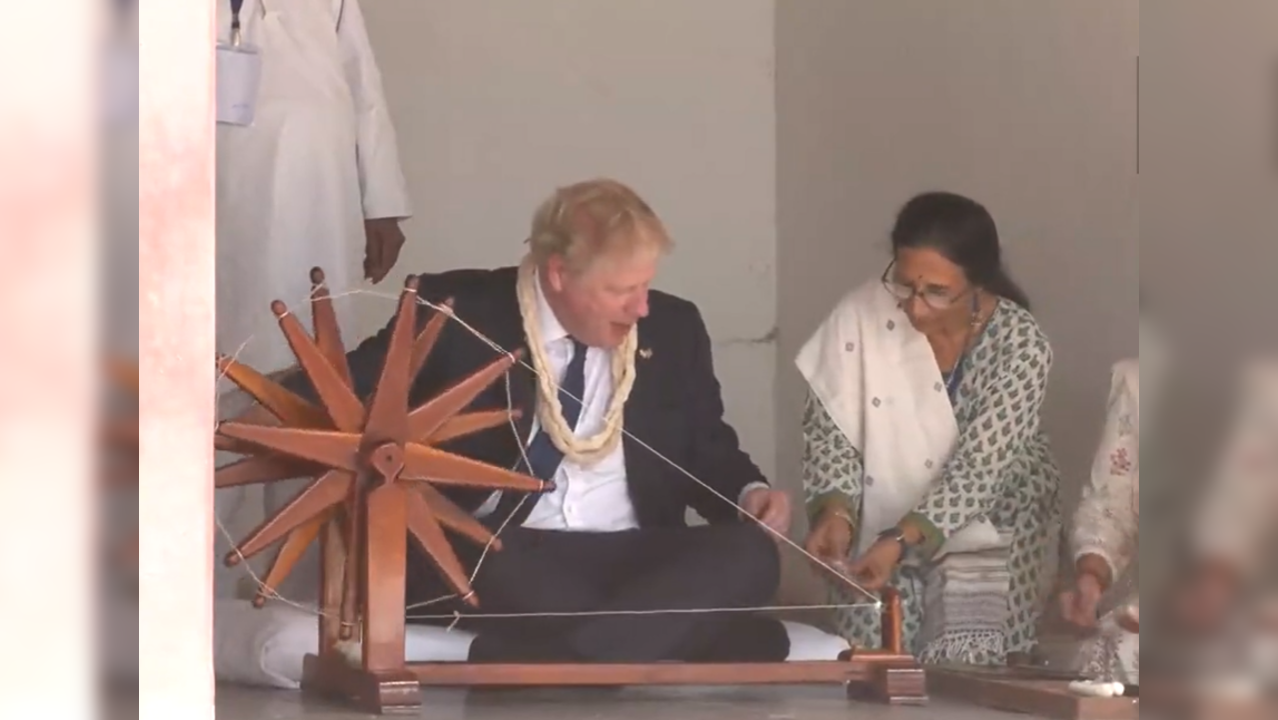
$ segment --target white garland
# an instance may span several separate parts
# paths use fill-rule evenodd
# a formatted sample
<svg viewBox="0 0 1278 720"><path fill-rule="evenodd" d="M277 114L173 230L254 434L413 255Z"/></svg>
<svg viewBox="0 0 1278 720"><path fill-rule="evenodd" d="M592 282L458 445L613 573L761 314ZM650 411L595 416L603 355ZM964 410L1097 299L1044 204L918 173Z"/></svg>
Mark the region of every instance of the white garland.
<svg viewBox="0 0 1278 720"><path fill-rule="evenodd" d="M563 407L559 401L559 384L546 356L540 329L536 291L536 269L531 257L526 257L518 269L517 294L525 333L533 366L537 375L537 419L556 447L572 462L587 467L602 459L615 449L623 433L624 407L636 378L635 355L637 344L637 328L633 326L622 344L611 352L613 393L604 418L604 428L598 433L589 437L578 438L563 418Z"/></svg>

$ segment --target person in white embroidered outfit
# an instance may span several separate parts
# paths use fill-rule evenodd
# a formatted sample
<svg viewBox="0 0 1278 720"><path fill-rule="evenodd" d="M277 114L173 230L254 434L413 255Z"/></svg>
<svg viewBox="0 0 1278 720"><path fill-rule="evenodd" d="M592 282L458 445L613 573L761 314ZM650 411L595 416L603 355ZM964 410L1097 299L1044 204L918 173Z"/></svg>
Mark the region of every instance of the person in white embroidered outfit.
<svg viewBox="0 0 1278 720"><path fill-rule="evenodd" d="M1139 499L1139 361L1132 359L1114 365L1105 428L1074 522L1071 537L1075 571L1074 586L1061 594L1062 617L1082 629L1100 631L1085 644L1082 653L1083 672L1090 676L1137 685L1139 676L1138 593L1133 565L1138 549ZM1097 617L1106 592L1117 607Z"/></svg>

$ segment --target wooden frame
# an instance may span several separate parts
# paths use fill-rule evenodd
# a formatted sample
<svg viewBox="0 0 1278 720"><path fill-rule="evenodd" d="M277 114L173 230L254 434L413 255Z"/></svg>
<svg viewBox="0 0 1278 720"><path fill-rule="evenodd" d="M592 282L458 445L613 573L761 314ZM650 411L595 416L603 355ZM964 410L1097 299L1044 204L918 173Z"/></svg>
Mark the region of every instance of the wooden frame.
<svg viewBox="0 0 1278 720"><path fill-rule="evenodd" d="M1137 720L1139 716L1139 699L1130 697L1101 698L1081 696L1068 689L1069 679L1050 677L1031 668L1021 669L1008 667L963 669L950 667L928 667L927 684L929 691L939 696L948 696L982 707L1062 720Z"/></svg>
<svg viewBox="0 0 1278 720"><path fill-rule="evenodd" d="M282 539L283 543L255 601L260 607L314 539L321 543L320 654L305 659L303 689L308 692L342 698L374 713L420 706L420 685L478 686L846 683L851 697L901 704L926 703L924 675L916 660L903 651L901 598L893 591L883 593L883 650L853 650L832 661L753 664L526 664L406 663L405 570L408 536L419 542L457 596L476 603L469 581L442 530L447 528L464 538L500 550L500 540L434 489L435 484L537 492L550 486L539 479L457 456L432 446L445 440L510 422L519 411L462 412L475 396L517 362L517 355L505 356L416 408L408 409L409 380L421 369L451 312L443 308L417 333L416 312L419 302L415 277L405 283L380 380L367 405L356 397L322 271L312 270L314 339L281 302L272 305L281 327L324 407L318 407L269 378L224 356L218 359L219 369L261 404L235 420L219 424L214 446L249 456L216 471L217 488L311 475L315 481L241 543L225 560L233 565ZM363 653L358 667L351 665L339 646L359 634Z"/></svg>
<svg viewBox="0 0 1278 720"><path fill-rule="evenodd" d="M900 705L925 705L928 699L923 670L900 646L901 600L895 593L885 593L883 621L885 650L848 650L838 660L765 663L716 664L686 663L624 664L475 664L460 662L407 663L404 658L404 615L402 609L387 606L384 616L372 611L363 617L364 642L361 667L353 667L337 647L335 626L322 620L320 654L305 657L302 688L306 692L351 703L368 712L408 711L421 706L420 686L549 686L716 685L838 683L846 685L848 698ZM380 578L388 582L381 590L402 582L402 573L388 572ZM326 590L335 591L336 587L328 583Z"/></svg>

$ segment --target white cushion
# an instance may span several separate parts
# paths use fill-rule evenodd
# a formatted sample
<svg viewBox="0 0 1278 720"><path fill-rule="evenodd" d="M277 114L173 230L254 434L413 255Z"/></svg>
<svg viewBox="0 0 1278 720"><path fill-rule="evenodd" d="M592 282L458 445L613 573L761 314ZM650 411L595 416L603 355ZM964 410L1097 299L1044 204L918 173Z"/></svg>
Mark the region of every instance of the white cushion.
<svg viewBox="0 0 1278 720"><path fill-rule="evenodd" d="M318 616L312 611L280 603L270 603L262 609L254 608L247 600L218 598L215 602L214 655L215 674L218 681L257 686L294 689L300 686L304 656L318 652ZM406 630L405 657L408 662L464 662L468 656L473 633L431 626L409 624ZM787 661L834 660L850 646L846 640L809 625L784 621L792 645ZM348 656L358 657L358 646L353 645L343 648Z"/></svg>

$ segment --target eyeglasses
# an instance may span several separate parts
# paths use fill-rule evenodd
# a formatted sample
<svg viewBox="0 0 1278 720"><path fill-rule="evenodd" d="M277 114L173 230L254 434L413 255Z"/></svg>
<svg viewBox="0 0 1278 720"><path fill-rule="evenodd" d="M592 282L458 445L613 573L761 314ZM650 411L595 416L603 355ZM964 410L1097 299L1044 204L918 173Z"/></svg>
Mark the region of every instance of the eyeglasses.
<svg viewBox="0 0 1278 720"><path fill-rule="evenodd" d="M891 274L895 261L888 265L881 277L881 281L890 294L903 304L910 301L916 295L922 298L925 304L936 310L944 310L953 306L972 290L971 286L957 292L930 288L919 290L913 286L893 280Z"/></svg>

